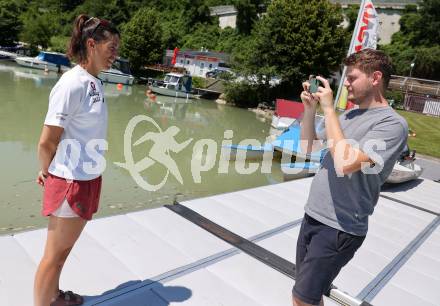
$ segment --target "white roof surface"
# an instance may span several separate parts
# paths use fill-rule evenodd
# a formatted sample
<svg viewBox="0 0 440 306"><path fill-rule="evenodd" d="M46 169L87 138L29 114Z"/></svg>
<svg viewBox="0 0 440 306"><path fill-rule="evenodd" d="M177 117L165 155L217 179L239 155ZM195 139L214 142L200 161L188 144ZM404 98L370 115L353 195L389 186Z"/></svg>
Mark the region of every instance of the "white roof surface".
<svg viewBox="0 0 440 306"><path fill-rule="evenodd" d="M61 279L61 289L72 290L86 296L86 305L138 306L145 305L192 305L197 306L234 305L291 305L291 289L295 281L235 248L166 208L153 209L90 221L66 263ZM349 294L378 306L432 306L439 305L440 297L440 185L430 180L419 180L408 187L382 193L403 203L381 197L370 222L369 232L363 245L354 258L341 272L333 284ZM182 204L235 233L294 263L296 241L311 178L183 202ZM15 306L32 305L32 290L34 273L43 251L46 229L0 237L0 305ZM326 299L326 305L339 305L330 299ZM406 206L405 202L419 207Z"/></svg>

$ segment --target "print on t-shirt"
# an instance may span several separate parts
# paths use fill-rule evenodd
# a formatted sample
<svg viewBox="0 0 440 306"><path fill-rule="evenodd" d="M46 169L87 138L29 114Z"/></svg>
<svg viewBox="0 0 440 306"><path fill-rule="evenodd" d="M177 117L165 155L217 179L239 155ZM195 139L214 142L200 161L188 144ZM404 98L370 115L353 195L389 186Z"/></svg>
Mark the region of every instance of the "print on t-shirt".
<svg viewBox="0 0 440 306"><path fill-rule="evenodd" d="M101 100L100 96L99 91L96 90L96 86L94 82L92 81L91 80L90 85L91 89L89 93L90 96L94 98L92 100L92 104L93 104L97 102L101 101Z"/></svg>

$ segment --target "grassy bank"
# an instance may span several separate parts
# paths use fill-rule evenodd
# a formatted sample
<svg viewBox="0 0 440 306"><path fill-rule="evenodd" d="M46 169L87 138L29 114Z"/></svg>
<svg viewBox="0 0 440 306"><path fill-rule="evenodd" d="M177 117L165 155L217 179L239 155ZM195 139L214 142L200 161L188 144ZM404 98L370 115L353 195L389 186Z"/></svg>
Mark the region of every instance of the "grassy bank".
<svg viewBox="0 0 440 306"><path fill-rule="evenodd" d="M411 149L416 149L418 153L435 157L440 158L440 118L423 115L422 114L404 111L399 110L398 113L404 117L407 121L410 129L417 134L415 137L409 137L408 139L409 145Z"/></svg>

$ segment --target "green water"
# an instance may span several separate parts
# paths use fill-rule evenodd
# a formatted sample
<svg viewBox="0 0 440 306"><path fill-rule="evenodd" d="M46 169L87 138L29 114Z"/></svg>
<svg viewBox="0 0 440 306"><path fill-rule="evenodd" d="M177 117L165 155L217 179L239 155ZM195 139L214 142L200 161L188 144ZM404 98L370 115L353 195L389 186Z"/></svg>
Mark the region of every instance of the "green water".
<svg viewBox="0 0 440 306"><path fill-rule="evenodd" d="M213 169L201 174L201 183L194 182L191 170L191 161L194 143L198 140L207 138L215 140L220 148L224 135L224 131L230 129L234 131L233 143L237 143L246 138L254 138L264 142L269 133L270 123L258 118L250 111L217 104L213 101L203 100L194 100L189 103L171 98L158 96L155 102L145 97L145 86L139 85L118 89L115 84L106 84L105 92L109 113L108 148L106 155L107 166L103 176L103 186L98 217L157 207L172 202L175 194L180 193L179 200L196 198L274 183L282 180L281 172L274 166L271 174L261 174L260 169L253 174L248 175L238 174L231 162L228 174L218 174L219 149L215 157L217 161ZM40 213L41 208L42 188L34 182L39 169L36 149L47 108L49 92L58 79L56 74L46 74L42 71L20 67L10 62L2 61L0 65L0 201L0 234L8 233L43 227L47 221ZM129 121L136 115L146 115L154 119L163 131L172 126L177 126L180 130L175 139L179 143L192 138L191 144L179 153L170 153L171 157L175 160L183 180L183 185L170 174L166 183L161 189L153 192L146 191L138 186L128 171L114 164L114 162L124 162L124 132ZM166 173L167 168L157 163L141 173L142 177L151 184L160 182ZM137 162L147 155L152 144L147 142L132 149L134 158ZM133 142L154 127L150 124L144 122L136 127L133 137ZM215 158L206 154L203 158Z"/></svg>

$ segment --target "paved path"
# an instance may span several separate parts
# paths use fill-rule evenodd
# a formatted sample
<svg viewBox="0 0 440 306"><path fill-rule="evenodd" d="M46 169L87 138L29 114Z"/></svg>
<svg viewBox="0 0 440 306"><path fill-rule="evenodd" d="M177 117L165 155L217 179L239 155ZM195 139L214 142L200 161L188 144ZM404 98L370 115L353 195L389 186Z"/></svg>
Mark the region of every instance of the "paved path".
<svg viewBox="0 0 440 306"><path fill-rule="evenodd" d="M424 170L421 176L421 177L433 180L439 180L440 178L440 159L433 158L428 156L424 156L419 154L416 154L416 163L420 165L420 166L424 168Z"/></svg>

